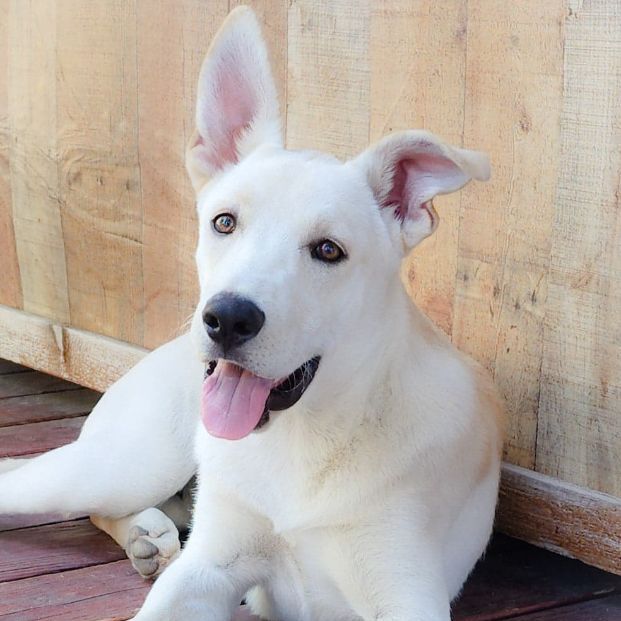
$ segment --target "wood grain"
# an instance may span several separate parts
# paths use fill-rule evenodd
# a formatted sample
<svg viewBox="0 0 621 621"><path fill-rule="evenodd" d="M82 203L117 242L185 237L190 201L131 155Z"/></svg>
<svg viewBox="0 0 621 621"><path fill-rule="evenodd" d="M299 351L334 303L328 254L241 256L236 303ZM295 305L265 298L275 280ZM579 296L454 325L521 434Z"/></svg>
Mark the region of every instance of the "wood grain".
<svg viewBox="0 0 621 621"><path fill-rule="evenodd" d="M58 135L56 94L57 4L54 0L43 0L31 3L12 0L8 24L9 63L8 74L9 148L13 221L16 247L19 263L24 310L53 318L60 322L70 322L65 247L62 227L59 189L57 139Z"/></svg>
<svg viewBox="0 0 621 621"><path fill-rule="evenodd" d="M104 2L84 2L80 0L66 0L58 5L57 46L59 80L62 85L57 91L57 131L60 162L59 168L63 234L65 240L70 309L73 326L139 344L143 341L142 222L137 127L136 21L135 1L131 0L108 0Z"/></svg>
<svg viewBox="0 0 621 621"><path fill-rule="evenodd" d="M490 368L511 412L505 455L511 462L528 467L534 467L544 318L557 171L560 98L562 90L562 28L565 3L557 0L543 3L532 0L518 4L488 1L468 4L467 63L465 106L464 145L475 145L489 152L493 165L493 178L489 184L473 184L462 192L461 217L455 308L454 343Z"/></svg>
<svg viewBox="0 0 621 621"><path fill-rule="evenodd" d="M621 617L621 596L618 595L585 602L566 607L552 609L531 614L515 617L515 621L618 621Z"/></svg>
<svg viewBox="0 0 621 621"><path fill-rule="evenodd" d="M58 378L44 375L35 371L28 371L21 373L16 373L7 375L0 377L0 405L3 399L25 395L33 395L52 392L77 390L79 387L74 384Z"/></svg>
<svg viewBox="0 0 621 621"><path fill-rule="evenodd" d="M504 464L496 526L504 533L573 557L611 572L621 574L621 499L559 481L553 478L515 466Z"/></svg>
<svg viewBox="0 0 621 621"><path fill-rule="evenodd" d="M195 84L205 52L213 35L228 9L227 3L221 0L209 4L192 1L173 3L138 2L137 15L138 33L137 56L140 91L138 104L139 124L139 145L143 222L144 315L145 328L144 345L153 347L178 335L193 312L198 297L194 258L197 233L197 221L195 213L195 198L184 168L185 148L194 128ZM161 34L165 29L167 36L163 39Z"/></svg>
<svg viewBox="0 0 621 621"><path fill-rule="evenodd" d="M21 289L19 266L16 248L13 221L13 213L11 191L10 166L10 132L8 102L8 91L9 39L8 34L9 14L10 4L9 0L0 0L0 7L0 242L2 266L2 277L0 277L0 303L21 308L23 303Z"/></svg>
<svg viewBox="0 0 621 621"><path fill-rule="evenodd" d="M84 415L90 412L101 396L98 392L83 388L75 390L64 391L5 398L0 398L0 427L45 421ZM3 378L0 377L0 394L2 391ZM62 381L55 378L56 382Z"/></svg>
<svg viewBox="0 0 621 621"><path fill-rule="evenodd" d="M551 256L550 289L546 318L536 465L540 471L590 488L621 496L621 324L618 317L621 304L621 185L619 177L621 166L621 54L621 5L617 3L584 3L568 18L566 27L564 95L561 125L561 169L556 196L557 206Z"/></svg>
<svg viewBox="0 0 621 621"><path fill-rule="evenodd" d="M0 305L0 356L50 374L65 378L84 386L103 392L116 380L139 361L146 353L144 349L99 335L59 325L41 317L6 307Z"/></svg>
<svg viewBox="0 0 621 621"><path fill-rule="evenodd" d="M122 621L135 614L143 602L151 586L150 582L144 580L137 575L128 560L123 560L86 568L52 574L41 577L31 578L0 584L0 620L5 621L86 621Z"/></svg>
<svg viewBox="0 0 621 621"><path fill-rule="evenodd" d="M67 418L56 420L5 427L0 427L0 458L9 457L15 457L37 453L41 453L71 442L77 438L86 417Z"/></svg>
<svg viewBox="0 0 621 621"><path fill-rule="evenodd" d="M522 615L557 607L563 607L594 598L621 592L621 578L543 550L535 548L501 535L495 535L483 559L478 564L466 584L463 592L452 607L452 621L489 621L518 618Z"/></svg>
<svg viewBox="0 0 621 621"><path fill-rule="evenodd" d="M329 0L294 0L290 3L288 26L288 66L287 89L287 145L293 149L306 148L322 149L344 158L352 156L367 147L369 131L370 74L368 64L369 5L351 0L342 0L336 3Z"/></svg>
<svg viewBox="0 0 621 621"><path fill-rule="evenodd" d="M29 370L28 367L23 366L7 360L0 360L0 375L24 372Z"/></svg>
<svg viewBox="0 0 621 621"><path fill-rule="evenodd" d="M81 519L88 516L80 515L69 516L65 514L48 513L46 514L0 514L0 532L17 530L29 527L46 525L59 523L71 519Z"/></svg>
<svg viewBox="0 0 621 621"><path fill-rule="evenodd" d="M98 530L87 520L76 520L57 524L47 525L0 533L0 545L3 553L0 559L0 582L7 582L54 572L80 568L123 559L125 555L124 550L103 532Z"/></svg>

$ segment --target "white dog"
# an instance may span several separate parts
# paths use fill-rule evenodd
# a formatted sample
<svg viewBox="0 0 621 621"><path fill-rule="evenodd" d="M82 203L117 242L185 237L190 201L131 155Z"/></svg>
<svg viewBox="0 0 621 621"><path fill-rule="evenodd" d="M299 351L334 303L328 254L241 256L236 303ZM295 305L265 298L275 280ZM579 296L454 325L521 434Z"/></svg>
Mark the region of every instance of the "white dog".
<svg viewBox="0 0 621 621"><path fill-rule="evenodd" d="M497 493L501 447L502 409L486 373L456 350L410 302L399 279L399 267L405 252L434 231L438 217L430 202L435 195L458 190L472 178L486 180L490 171L485 155L448 146L427 132L409 131L389 136L345 164L323 153L284 150L276 94L257 20L247 7L232 12L211 47L200 73L196 119L197 130L187 152L187 166L197 194L200 229L197 259L201 293L190 336L183 336L153 352L108 391L91 415L78 442L30 461L7 461L0 482L0 512L85 511L122 544L143 575L155 574L179 554L176 523L187 521L186 506L176 494L198 469L198 488L191 535L184 550L156 582L135 621L228 621L243 596L254 611L269 620L330 621L449 621L451 602L485 547L491 532Z"/></svg>

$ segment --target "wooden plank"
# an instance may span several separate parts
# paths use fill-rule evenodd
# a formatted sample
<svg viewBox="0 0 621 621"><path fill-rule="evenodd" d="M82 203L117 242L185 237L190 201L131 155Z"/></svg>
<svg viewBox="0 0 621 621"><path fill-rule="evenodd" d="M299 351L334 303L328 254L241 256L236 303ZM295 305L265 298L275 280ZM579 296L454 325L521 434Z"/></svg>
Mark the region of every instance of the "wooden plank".
<svg viewBox="0 0 621 621"><path fill-rule="evenodd" d="M504 464L497 520L498 528L504 533L567 555L608 571L621 574L621 499L586 489L511 465Z"/></svg>
<svg viewBox="0 0 621 621"><path fill-rule="evenodd" d="M350 157L365 148L368 144L369 126L370 75L368 63L369 17L369 3L345 0L335 3L329 0L295 0L290 3L288 27L287 130L287 143L290 148L311 148L325 150L339 157Z"/></svg>
<svg viewBox="0 0 621 621"><path fill-rule="evenodd" d="M10 159L11 191L16 249L19 260L24 309L66 323L70 322L66 272L65 249L60 212L57 148L56 47L57 3L53 0L43 0L33 3L12 0L8 25L9 64L8 75L8 97L10 136Z"/></svg>
<svg viewBox="0 0 621 621"><path fill-rule="evenodd" d="M45 393L64 391L71 391L79 389L79 386L58 378L43 374L37 371L26 371L26 372L0 376L0 399Z"/></svg>
<svg viewBox="0 0 621 621"><path fill-rule="evenodd" d="M8 105L8 88L9 44L8 29L10 0L0 0L0 7L0 248L2 248L2 276L0 280L0 304L16 307L21 307L22 299L20 275L15 240L13 221L9 156L10 148L10 127Z"/></svg>
<svg viewBox="0 0 621 621"><path fill-rule="evenodd" d="M46 513L48 514L0 514L0 532L12 531L29 527L53 524L66 521L71 517L71 519L79 519L87 517L83 515L68 516L64 514Z"/></svg>
<svg viewBox="0 0 621 621"><path fill-rule="evenodd" d="M156 3L142 1L137 4L137 65L140 93L138 104L139 126L139 147L143 221L144 313L144 345L154 347L178 335L192 314L198 295L194 256L198 227L195 211L195 198L184 165L185 148L194 128L195 90L201 63L211 39L227 12L228 6L225 0L207 3L185 0L179 3ZM167 37L160 36L165 30Z"/></svg>
<svg viewBox="0 0 621 621"><path fill-rule="evenodd" d="M543 337L543 326L554 212L554 196L557 174L560 97L562 90L564 0L541 2L534 0L517 3L487 0L468 4L467 55L464 143L488 151L492 162L492 181L488 184L472 184L462 191L462 201L453 339L459 347L479 360L494 373L496 382L509 405L510 419L505 454L509 461L530 468L534 467Z"/></svg>
<svg viewBox="0 0 621 621"><path fill-rule="evenodd" d="M150 588L151 583L140 578L127 559L84 569L79 569L0 584L0 620L5 621L110 621L119 621L131 617L140 607Z"/></svg>
<svg viewBox="0 0 621 621"><path fill-rule="evenodd" d="M60 325L40 317L6 307L0 306L0 356L66 379L102 392L141 359L146 353L145 349L99 335Z"/></svg>
<svg viewBox="0 0 621 621"><path fill-rule="evenodd" d="M370 49L371 97L370 140L374 141L389 132L421 127L436 133L448 142L458 145L462 143L465 76L467 12L465 0L448 3L440 3L429 0L414 2L407 0L392 0L372 4ZM436 199L435 204L441 223L439 230L412 254L404 267L406 288L420 308L449 335L452 329L459 223L460 196L456 194Z"/></svg>
<svg viewBox="0 0 621 621"><path fill-rule="evenodd" d="M0 375L4 375L14 373L24 372L29 370L28 367L23 366L7 360L0 360Z"/></svg>
<svg viewBox="0 0 621 621"><path fill-rule="evenodd" d="M72 326L139 344L143 341L142 223L140 179L138 159L136 49L136 14L134 1L112 0L105 2L85 2L81 0L67 0L58 4L57 43L58 64L61 69L57 94L59 149L60 192L62 199L62 224L67 256L67 275Z"/></svg>
<svg viewBox="0 0 621 621"><path fill-rule="evenodd" d="M6 398L0 400L0 427L45 421L85 415L91 411L101 396L100 393L86 389L80 388L76 390Z"/></svg>
<svg viewBox="0 0 621 621"><path fill-rule="evenodd" d="M589 601L566 607L557 608L533 614L515 617L515 621L619 621L621 618L621 595L609 597Z"/></svg>
<svg viewBox="0 0 621 621"><path fill-rule="evenodd" d="M122 621L134 615L142 604L153 583L140 578L127 559L101 565L8 582L0 583L0 620L6 621ZM239 607L231 621L258 621L258 617L251 616L245 607Z"/></svg>
<svg viewBox="0 0 621 621"><path fill-rule="evenodd" d="M453 606L453 621L491 621L517 617L521 614L562 606L616 592L621 592L621 577L612 575L583 564L500 535L495 535L489 548L469 579L462 594Z"/></svg>
<svg viewBox="0 0 621 621"><path fill-rule="evenodd" d="M123 559L125 555L124 550L109 537L97 529L87 520L76 520L57 524L46 525L0 533L0 548L2 552L0 559L0 582L6 582L35 576L91 566Z"/></svg>
<svg viewBox="0 0 621 621"><path fill-rule="evenodd" d="M557 207L551 255L550 289L546 317L537 449L537 470L594 489L621 497L621 324L618 317L621 304L621 231L619 173L621 166L621 52L621 6L618 2L572 3L573 9L566 24L564 99L561 123L561 170L556 196Z"/></svg>
<svg viewBox="0 0 621 621"><path fill-rule="evenodd" d="M44 452L68 443L74 441L78 436L86 417L68 418L43 422L26 424L0 428L0 458L7 457L14 457Z"/></svg>

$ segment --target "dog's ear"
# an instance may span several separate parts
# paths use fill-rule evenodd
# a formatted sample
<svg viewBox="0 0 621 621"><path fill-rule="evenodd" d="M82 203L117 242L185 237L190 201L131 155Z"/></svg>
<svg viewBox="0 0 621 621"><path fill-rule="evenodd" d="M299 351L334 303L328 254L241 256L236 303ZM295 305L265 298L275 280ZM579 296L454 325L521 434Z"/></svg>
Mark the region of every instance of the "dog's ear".
<svg viewBox="0 0 621 621"><path fill-rule="evenodd" d="M401 222L402 237L406 248L411 248L435 231L439 220L432 204L433 196L458 190L472 179L486 181L490 174L489 160L484 153L447 146L431 133L411 130L389 135L370 147L351 162L362 169L385 217Z"/></svg>
<svg viewBox="0 0 621 621"><path fill-rule="evenodd" d="M186 167L196 191L212 176L229 166L237 163L259 145L266 143L282 145L282 138L277 95L270 68L267 49L256 17L250 8L241 6L231 12L216 35L202 65L197 89L196 128L186 151Z"/></svg>

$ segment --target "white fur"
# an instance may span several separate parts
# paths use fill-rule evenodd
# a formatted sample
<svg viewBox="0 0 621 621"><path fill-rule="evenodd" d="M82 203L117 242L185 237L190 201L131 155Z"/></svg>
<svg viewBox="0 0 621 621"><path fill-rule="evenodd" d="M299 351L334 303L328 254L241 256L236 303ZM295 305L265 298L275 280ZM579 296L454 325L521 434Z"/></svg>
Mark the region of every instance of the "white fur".
<svg viewBox="0 0 621 621"><path fill-rule="evenodd" d="M410 302L398 277L403 251L434 230L438 218L430 203L434 194L453 191L471 179L488 177L487 159L475 152L449 147L430 134L404 132L388 138L346 164L324 154L286 151L280 143L278 108L264 45L253 12L243 7L232 12L214 42L201 71L197 108L197 131L188 149L188 169L196 188L200 225L197 255L201 297L191 328L193 353L185 336L154 352L109 391L93 413L78 443L37 459L0 477L0 511L78 510L120 518L101 525L120 540L137 520L122 518L160 503L185 484L198 465L199 485L192 532L185 549L157 581L135 621L227 621L243 596L267 620L449 621L451 601L485 547L491 532L498 484L501 441L499 409L487 377L448 342ZM233 360L260 376L276 379L287 375L309 358L322 356L314 381L296 405L272 416L267 426L234 443L209 436L197 416L203 362L219 357L202 324L202 308L208 299L224 290L248 297L265 312L265 324L257 336L239 349ZM331 266L312 258L309 247L326 237L339 243L347 252L347 260ZM216 235L210 221L223 211L237 216L237 229L230 235ZM35 483L36 469L46 459L52 487L44 492ZM227 106L234 96L246 102L241 108ZM18 490L38 490L25 499ZM161 516L151 513L149 519L161 524Z"/></svg>

